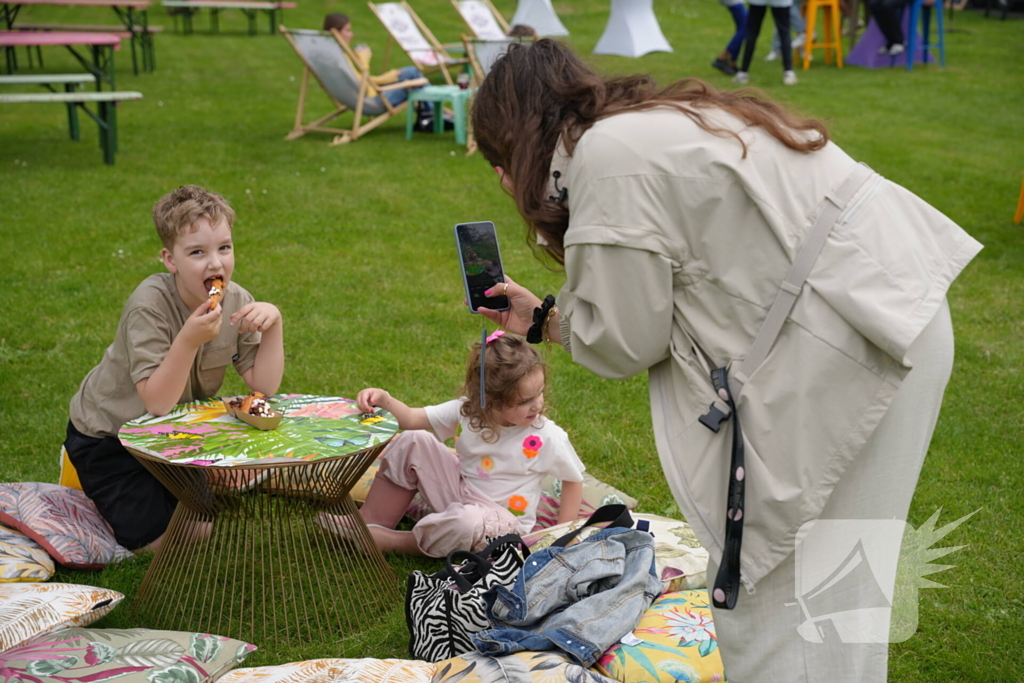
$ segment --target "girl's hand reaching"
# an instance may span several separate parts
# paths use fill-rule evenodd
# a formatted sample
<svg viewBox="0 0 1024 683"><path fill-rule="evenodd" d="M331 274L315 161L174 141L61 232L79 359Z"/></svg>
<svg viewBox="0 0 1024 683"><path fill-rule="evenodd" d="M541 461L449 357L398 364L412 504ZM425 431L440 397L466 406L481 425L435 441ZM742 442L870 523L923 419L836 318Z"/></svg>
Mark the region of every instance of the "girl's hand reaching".
<svg viewBox="0 0 1024 683"><path fill-rule="evenodd" d="M369 388L361 390L357 395L356 400L357 407L364 413L372 412L375 406L383 407L385 410L389 410L392 399L391 395L385 390L377 388Z"/></svg>

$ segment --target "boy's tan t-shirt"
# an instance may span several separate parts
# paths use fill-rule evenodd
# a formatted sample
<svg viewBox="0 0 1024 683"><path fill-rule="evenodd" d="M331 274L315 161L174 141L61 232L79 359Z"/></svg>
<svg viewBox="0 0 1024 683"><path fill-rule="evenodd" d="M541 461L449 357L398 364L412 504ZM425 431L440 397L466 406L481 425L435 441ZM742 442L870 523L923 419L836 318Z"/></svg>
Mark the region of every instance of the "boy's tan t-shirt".
<svg viewBox="0 0 1024 683"><path fill-rule="evenodd" d="M150 276L137 287L125 304L114 342L106 349L103 359L85 378L70 404L70 418L75 427L83 434L94 437L115 436L124 423L144 415L147 411L136 388L137 383L153 374L165 358L173 341L193 311L188 310L177 291L173 273L158 273ZM229 317L254 299L245 289L231 281L221 302L225 320L218 336L200 347L189 373L189 377L178 403L214 396L221 387L227 366L233 363L239 375L253 366L261 337L259 332L239 334L237 326L229 326Z"/></svg>

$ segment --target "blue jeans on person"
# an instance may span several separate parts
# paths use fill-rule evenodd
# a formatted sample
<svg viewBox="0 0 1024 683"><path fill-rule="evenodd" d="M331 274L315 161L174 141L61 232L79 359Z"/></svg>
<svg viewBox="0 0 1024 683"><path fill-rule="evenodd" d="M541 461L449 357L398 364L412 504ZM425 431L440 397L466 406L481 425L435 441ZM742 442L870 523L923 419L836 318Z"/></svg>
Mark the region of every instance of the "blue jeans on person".
<svg viewBox="0 0 1024 683"><path fill-rule="evenodd" d="M747 15L746 8L742 2L726 6L734 21L735 31L730 41L726 47L726 50L734 62L738 61L741 47L745 38L746 31Z"/></svg>
<svg viewBox="0 0 1024 683"><path fill-rule="evenodd" d="M806 22L803 16L801 9L803 5L803 0L795 0L790 8L790 30L798 35L805 33L806 27ZM781 41L777 30L773 35L770 50L774 52L780 52L781 48Z"/></svg>
<svg viewBox="0 0 1024 683"><path fill-rule="evenodd" d="M582 666L589 667L609 648L633 630L654 599L661 593L662 585L655 572L654 538L648 532L609 527L570 547L550 547L530 555L510 590L498 584L483 595L492 628L472 635L473 644L481 654L499 656L521 651L562 650Z"/></svg>
<svg viewBox="0 0 1024 683"><path fill-rule="evenodd" d="M426 86L418 86L412 89L402 88L387 91L380 93L394 106L398 106L408 99L410 90L417 90ZM397 82L401 82L416 79L423 78L423 74L414 66L408 66L400 69ZM433 110L433 103L429 102L421 102L424 114L431 114Z"/></svg>

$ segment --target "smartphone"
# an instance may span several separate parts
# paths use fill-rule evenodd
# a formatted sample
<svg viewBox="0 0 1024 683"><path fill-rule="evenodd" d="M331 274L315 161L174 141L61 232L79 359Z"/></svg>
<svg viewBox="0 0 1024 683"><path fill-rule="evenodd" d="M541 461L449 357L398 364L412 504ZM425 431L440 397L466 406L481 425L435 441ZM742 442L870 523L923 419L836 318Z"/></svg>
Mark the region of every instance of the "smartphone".
<svg viewBox="0 0 1024 683"><path fill-rule="evenodd" d="M510 306L507 296L487 297L483 294L496 284L504 282L504 277L495 227L491 221L476 222L457 224L454 229L470 313L478 313L477 308L482 306L489 309L501 311L508 310Z"/></svg>

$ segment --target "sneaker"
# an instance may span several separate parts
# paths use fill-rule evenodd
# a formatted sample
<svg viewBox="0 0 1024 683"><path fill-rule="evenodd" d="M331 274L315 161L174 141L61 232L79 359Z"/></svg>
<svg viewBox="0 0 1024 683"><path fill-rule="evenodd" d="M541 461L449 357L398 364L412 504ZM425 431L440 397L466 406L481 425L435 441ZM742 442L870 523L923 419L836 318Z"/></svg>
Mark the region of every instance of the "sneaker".
<svg viewBox="0 0 1024 683"><path fill-rule="evenodd" d="M896 43L889 48L888 52L889 56L895 57L901 54L905 51L904 44Z"/></svg>
<svg viewBox="0 0 1024 683"><path fill-rule="evenodd" d="M717 69L727 76L731 76L737 73L736 65L731 60L720 58L716 58L711 64L713 68Z"/></svg>
<svg viewBox="0 0 1024 683"><path fill-rule="evenodd" d="M433 132L433 117L429 115L425 115L418 118L415 124L415 131L420 132L429 133Z"/></svg>
<svg viewBox="0 0 1024 683"><path fill-rule="evenodd" d="M791 45L793 49L798 49L804 46L806 41L806 37L805 33L801 33L793 40Z"/></svg>
<svg viewBox="0 0 1024 683"><path fill-rule="evenodd" d="M765 56L765 61L776 61L779 57L779 53L773 49Z"/></svg>
<svg viewBox="0 0 1024 683"><path fill-rule="evenodd" d="M782 83L785 85L794 85L798 83L797 77L794 71L790 70L788 71L784 71L783 76Z"/></svg>
<svg viewBox="0 0 1024 683"><path fill-rule="evenodd" d="M742 71L737 71L732 80L735 84L744 85L749 84L749 76L748 72Z"/></svg>

